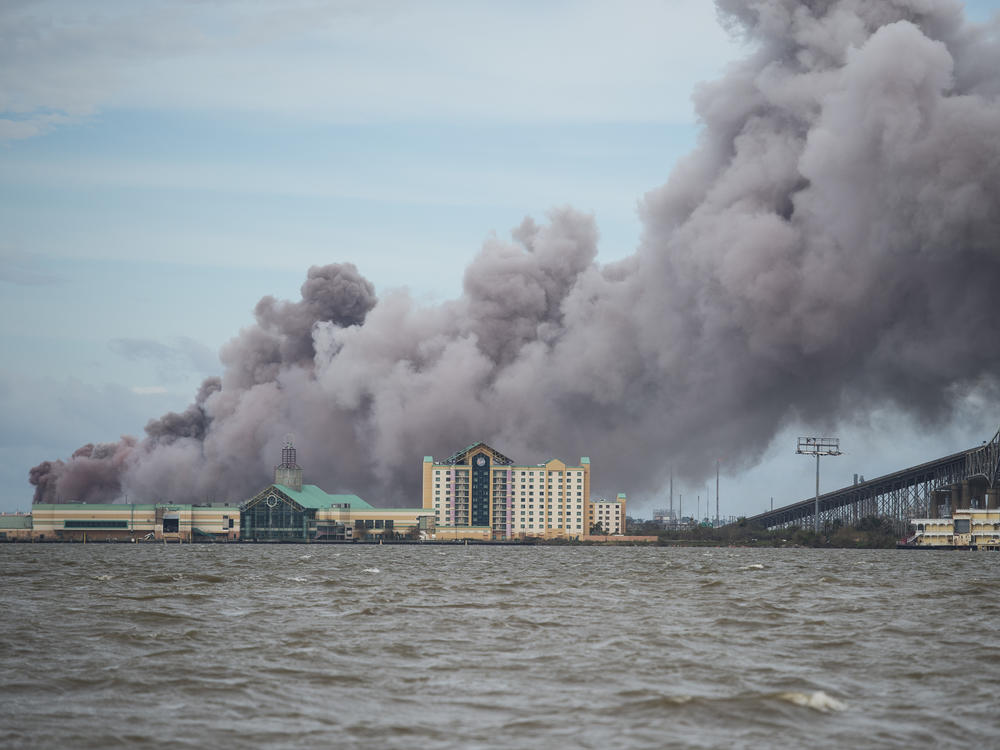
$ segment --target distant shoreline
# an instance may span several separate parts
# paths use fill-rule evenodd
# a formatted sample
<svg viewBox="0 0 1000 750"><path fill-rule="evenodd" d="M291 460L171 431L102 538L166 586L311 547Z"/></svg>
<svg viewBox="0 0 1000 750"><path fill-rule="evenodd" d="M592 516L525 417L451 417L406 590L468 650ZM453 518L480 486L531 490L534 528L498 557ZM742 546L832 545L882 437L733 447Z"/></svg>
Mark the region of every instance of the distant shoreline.
<svg viewBox="0 0 1000 750"><path fill-rule="evenodd" d="M516 547L567 547L598 546L605 547L638 546L664 546L654 538L647 541L630 540L616 541L606 541L586 540L582 541L562 540L555 541L547 540L530 541L514 540L507 541L497 540L446 540L322 541L277 540L269 541L243 541L239 540L210 542L206 541L189 542L176 540L137 540L113 539L85 541L73 539L0 539L0 544L25 544L124 545L212 546L222 545L253 546L295 545L302 546L493 546ZM695 544L690 546L704 546Z"/></svg>

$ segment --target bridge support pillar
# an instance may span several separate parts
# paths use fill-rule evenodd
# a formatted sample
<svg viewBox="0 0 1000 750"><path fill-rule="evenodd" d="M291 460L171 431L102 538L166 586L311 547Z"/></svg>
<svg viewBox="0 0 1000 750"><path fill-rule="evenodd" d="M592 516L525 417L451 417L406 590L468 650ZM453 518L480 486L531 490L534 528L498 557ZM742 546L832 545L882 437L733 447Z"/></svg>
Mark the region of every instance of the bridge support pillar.
<svg viewBox="0 0 1000 750"><path fill-rule="evenodd" d="M969 480L964 480L960 483L961 495L961 503L960 507L963 509L969 509L971 506L971 486Z"/></svg>
<svg viewBox="0 0 1000 750"><path fill-rule="evenodd" d="M929 514L930 518L941 518L942 506L947 505L950 498L950 491L946 489L944 490L939 489L931 491L931 496Z"/></svg>
<svg viewBox="0 0 1000 750"><path fill-rule="evenodd" d="M995 509L1000 508L1000 488L988 488L986 491L986 508L991 509Z"/></svg>
<svg viewBox="0 0 1000 750"><path fill-rule="evenodd" d="M959 483L955 483L950 486L950 498L949 502L951 508L952 516L954 516L954 512L961 507L961 487Z"/></svg>

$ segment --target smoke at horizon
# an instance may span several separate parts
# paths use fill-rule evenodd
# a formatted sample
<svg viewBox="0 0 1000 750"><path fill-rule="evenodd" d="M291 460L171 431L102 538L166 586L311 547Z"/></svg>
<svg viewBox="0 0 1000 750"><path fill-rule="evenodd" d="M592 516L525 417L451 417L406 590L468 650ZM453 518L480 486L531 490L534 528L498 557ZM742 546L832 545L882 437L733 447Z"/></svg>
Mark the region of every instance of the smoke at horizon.
<svg viewBox="0 0 1000 750"><path fill-rule="evenodd" d="M172 501L243 500L267 482L284 434L294 433L307 480L331 491L354 492L382 506L419 503L419 461L483 439L519 461L595 456L595 490L636 492L662 486L669 464L684 464L691 477L712 471L717 454L750 466L789 419L829 424L889 404L930 423L947 419L956 403L973 389L996 388L1000 362L997 292L1000 287L1000 23L969 25L959 2L911 0L716 0L721 21L750 40L753 52L693 94L702 129L698 145L641 204L644 235L634 255L614 264L597 263L598 231L593 217L560 207L542 225L526 218L507 242L489 239L466 270L460 298L435 306L418 306L403 289L377 298L374 287L350 262L310 268L298 302L264 298L255 307L255 322L222 348L223 376L206 380L190 408L149 421L144 439L84 446L66 461L46 461L30 470L36 502L109 501L122 496Z"/></svg>

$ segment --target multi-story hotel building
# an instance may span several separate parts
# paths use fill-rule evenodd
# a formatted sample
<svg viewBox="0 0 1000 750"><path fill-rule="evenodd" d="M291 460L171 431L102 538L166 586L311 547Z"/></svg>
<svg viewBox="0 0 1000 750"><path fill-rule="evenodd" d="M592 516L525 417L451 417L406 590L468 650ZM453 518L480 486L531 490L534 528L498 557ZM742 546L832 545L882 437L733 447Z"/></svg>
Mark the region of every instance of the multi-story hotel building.
<svg viewBox="0 0 1000 750"><path fill-rule="evenodd" d="M482 442L463 449L443 461L435 461L432 456L425 456L423 462L423 508L434 511L437 538L517 539L526 537L571 538L589 535L592 513L590 499L590 459L582 456L578 465L569 465L558 459L535 465L515 465L512 460ZM621 518L624 518L624 496L620 496Z"/></svg>
<svg viewBox="0 0 1000 750"><path fill-rule="evenodd" d="M624 534L626 497L624 493L620 493L615 500L600 499L592 501L590 505L589 528L593 529L599 523L602 533L610 535L619 535Z"/></svg>

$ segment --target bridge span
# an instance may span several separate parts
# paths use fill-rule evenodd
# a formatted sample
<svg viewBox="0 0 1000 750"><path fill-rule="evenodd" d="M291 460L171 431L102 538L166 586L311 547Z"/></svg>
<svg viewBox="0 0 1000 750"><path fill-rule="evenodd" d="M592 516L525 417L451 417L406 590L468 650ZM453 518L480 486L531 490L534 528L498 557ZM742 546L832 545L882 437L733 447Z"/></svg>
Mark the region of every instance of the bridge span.
<svg viewBox="0 0 1000 750"><path fill-rule="evenodd" d="M992 439L979 446L912 467L823 494L819 498L819 526L837 521L850 524L866 517L875 516L891 520L901 534L905 532L911 518L922 517L948 517L954 508L1000 508L1000 429ZM797 526L812 527L815 519L815 495L805 500L747 518L747 522L768 528Z"/></svg>

